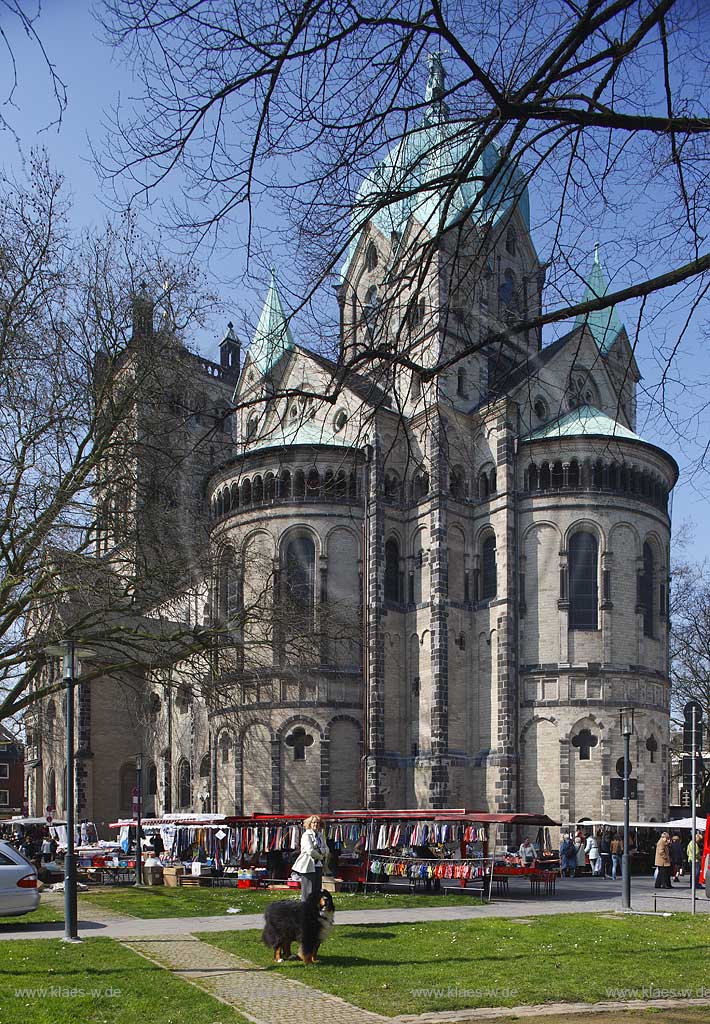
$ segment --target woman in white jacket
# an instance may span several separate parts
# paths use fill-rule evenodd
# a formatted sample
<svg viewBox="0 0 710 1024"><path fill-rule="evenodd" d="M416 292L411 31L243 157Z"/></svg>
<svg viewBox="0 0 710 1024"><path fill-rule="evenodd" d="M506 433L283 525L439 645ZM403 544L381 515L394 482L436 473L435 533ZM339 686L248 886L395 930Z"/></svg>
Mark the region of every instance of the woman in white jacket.
<svg viewBox="0 0 710 1024"><path fill-rule="evenodd" d="M304 829L300 844L300 853L293 865L292 871L300 876L301 888L301 900L305 901L312 895L320 896L323 868L323 864L327 851L326 845L321 828L321 819L315 814L303 820Z"/></svg>
<svg viewBox="0 0 710 1024"><path fill-rule="evenodd" d="M600 852L596 836L593 833L587 837L585 851L588 857L593 876L599 875L602 864Z"/></svg>

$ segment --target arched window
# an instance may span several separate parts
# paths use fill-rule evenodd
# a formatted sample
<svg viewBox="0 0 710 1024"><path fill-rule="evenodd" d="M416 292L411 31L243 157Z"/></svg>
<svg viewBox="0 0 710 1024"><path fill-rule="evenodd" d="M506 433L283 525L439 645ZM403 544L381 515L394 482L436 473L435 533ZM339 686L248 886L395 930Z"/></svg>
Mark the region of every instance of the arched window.
<svg viewBox="0 0 710 1024"><path fill-rule="evenodd" d="M158 781L157 767L155 763L149 763L146 773L146 796L156 796L158 791Z"/></svg>
<svg viewBox="0 0 710 1024"><path fill-rule="evenodd" d="M245 480L242 485L241 502L242 505L250 505L252 500L252 488L250 480Z"/></svg>
<svg viewBox="0 0 710 1024"><path fill-rule="evenodd" d="M457 395L463 397L467 397L468 393L467 378L467 374L465 368L459 368L457 372Z"/></svg>
<svg viewBox="0 0 710 1024"><path fill-rule="evenodd" d="M427 472L423 472L415 475L414 480L413 492L415 501L418 501L428 495L429 489L429 476Z"/></svg>
<svg viewBox="0 0 710 1024"><path fill-rule="evenodd" d="M332 470L328 469L324 475L324 495L326 499L332 499L335 495L335 478Z"/></svg>
<svg viewBox="0 0 710 1024"><path fill-rule="evenodd" d="M263 481L261 475L256 475L253 481L252 498L253 503L261 503L263 500Z"/></svg>
<svg viewBox="0 0 710 1024"><path fill-rule="evenodd" d="M580 530L571 537L569 547L569 628L577 630L596 630L598 626L598 548L596 536L588 532Z"/></svg>
<svg viewBox="0 0 710 1024"><path fill-rule="evenodd" d="M335 486L336 490L336 497L342 499L347 498L348 481L344 470L340 469L336 476Z"/></svg>
<svg viewBox="0 0 710 1024"><path fill-rule="evenodd" d="M510 269L506 269L499 290L499 298L500 304L503 309L513 310L517 309L516 280L514 272Z"/></svg>
<svg viewBox="0 0 710 1024"><path fill-rule="evenodd" d="M515 256L516 254L516 235L513 228L509 228L506 234L505 247L508 254Z"/></svg>
<svg viewBox="0 0 710 1024"><path fill-rule="evenodd" d="M302 471L298 470L295 475L294 480L294 498L301 498L305 497L305 478Z"/></svg>
<svg viewBox="0 0 710 1024"><path fill-rule="evenodd" d="M400 563L399 546L396 538L389 538L385 545L385 582L384 580L385 601L398 603L401 599L400 570Z"/></svg>
<svg viewBox="0 0 710 1024"><path fill-rule="evenodd" d="M311 468L308 473L306 489L307 497L314 499L319 497L320 493L320 477L317 469Z"/></svg>
<svg viewBox="0 0 710 1024"><path fill-rule="evenodd" d="M490 534L484 539L481 550L481 599L486 600L494 597L497 592L496 538L494 534Z"/></svg>
<svg viewBox="0 0 710 1024"><path fill-rule="evenodd" d="M528 491L536 491L539 487L539 475L537 466L535 464L531 464L528 471Z"/></svg>
<svg viewBox="0 0 710 1024"><path fill-rule="evenodd" d="M227 733L223 733L220 738L219 743L220 760L223 765L229 764L230 756L231 743L229 735Z"/></svg>
<svg viewBox="0 0 710 1024"><path fill-rule="evenodd" d="M479 479L479 497L484 500L490 496L489 479L487 472L481 472Z"/></svg>
<svg viewBox="0 0 710 1024"><path fill-rule="evenodd" d="M231 493L229 488L225 486L222 496L222 503L223 513L226 514L230 512L231 508Z"/></svg>
<svg viewBox="0 0 710 1024"><path fill-rule="evenodd" d="M191 804L191 774L189 762L184 757L178 762L177 775L177 784L178 790L177 794L178 800L178 808L183 809L189 808Z"/></svg>
<svg viewBox="0 0 710 1024"><path fill-rule="evenodd" d="M379 301L377 287L373 285L369 287L366 293L363 309L363 324L370 338L374 338L376 332L379 307Z"/></svg>
<svg viewBox="0 0 710 1024"><path fill-rule="evenodd" d="M221 565L219 594L220 600L220 620L229 627L236 625L240 618L240 580L238 566L234 552L230 550L225 553L222 559Z"/></svg>
<svg viewBox="0 0 710 1024"><path fill-rule="evenodd" d="M239 488L237 483L233 483L231 487L231 505L232 509L236 510L239 506Z"/></svg>
<svg viewBox="0 0 710 1024"><path fill-rule="evenodd" d="M55 727L56 719L56 706L53 700L49 700L47 704L45 713L46 721L46 729L47 739L51 742L54 738Z"/></svg>
<svg viewBox="0 0 710 1024"><path fill-rule="evenodd" d="M256 436L258 427L258 418L255 416L250 416L247 423L246 432L246 439L248 440L252 439Z"/></svg>
<svg viewBox="0 0 710 1024"><path fill-rule="evenodd" d="M293 539L288 543L285 560L286 578L286 589L289 606L288 614L291 620L291 632L296 635L312 631L313 625L315 567L315 546L312 538L303 536Z"/></svg>
<svg viewBox="0 0 710 1024"><path fill-rule="evenodd" d="M280 480L280 497L285 500L290 498L291 494L291 475L289 470L284 470L281 475Z"/></svg>
<svg viewBox="0 0 710 1024"><path fill-rule="evenodd" d="M459 501L464 498L464 477L463 470L459 467L455 467L450 471L449 484L449 491L451 496Z"/></svg>
<svg viewBox="0 0 710 1024"><path fill-rule="evenodd" d="M563 469L561 461L557 461L552 466L550 483L553 489L561 489L563 485Z"/></svg>
<svg viewBox="0 0 710 1024"><path fill-rule="evenodd" d="M371 272L378 266L378 251L374 243L372 241L368 243L366 251L366 269Z"/></svg>
<svg viewBox="0 0 710 1024"><path fill-rule="evenodd" d="M199 771L200 778L209 778L211 773L210 758L209 753L206 753L201 760L200 764Z"/></svg>
<svg viewBox="0 0 710 1024"><path fill-rule="evenodd" d="M395 500L399 498L400 490L400 483L398 475L394 470L390 472L386 473L384 485L385 497Z"/></svg>
<svg viewBox="0 0 710 1024"><path fill-rule="evenodd" d="M47 777L47 786L46 803L47 807L56 808L57 795L56 788L56 774L54 769L50 768Z"/></svg>
<svg viewBox="0 0 710 1024"><path fill-rule="evenodd" d="M654 637L653 604L654 578L654 560L652 548L647 542L643 544L643 570L638 582L638 602L643 614L643 625L644 635L648 637Z"/></svg>
<svg viewBox="0 0 710 1024"><path fill-rule="evenodd" d="M275 497L275 478L273 473L268 473L265 478L264 483L264 497L266 501L272 502Z"/></svg>
<svg viewBox="0 0 710 1024"><path fill-rule="evenodd" d="M573 459L569 464L568 477L568 483L570 488L578 488L580 484L580 472L578 460Z"/></svg>

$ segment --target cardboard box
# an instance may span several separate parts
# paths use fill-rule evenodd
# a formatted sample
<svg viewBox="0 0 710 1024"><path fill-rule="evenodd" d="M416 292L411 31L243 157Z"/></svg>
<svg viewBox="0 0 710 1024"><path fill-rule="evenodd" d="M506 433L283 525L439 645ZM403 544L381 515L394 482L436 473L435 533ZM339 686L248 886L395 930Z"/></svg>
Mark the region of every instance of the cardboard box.
<svg viewBox="0 0 710 1024"><path fill-rule="evenodd" d="M164 884L168 887L179 887L179 879L184 875L184 867L181 865L171 867L165 867L163 871L163 876Z"/></svg>

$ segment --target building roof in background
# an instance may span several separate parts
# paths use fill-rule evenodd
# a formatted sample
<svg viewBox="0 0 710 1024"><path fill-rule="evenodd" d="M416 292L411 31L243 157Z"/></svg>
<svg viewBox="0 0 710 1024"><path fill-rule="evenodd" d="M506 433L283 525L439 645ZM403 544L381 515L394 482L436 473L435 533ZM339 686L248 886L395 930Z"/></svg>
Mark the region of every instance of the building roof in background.
<svg viewBox="0 0 710 1024"><path fill-rule="evenodd" d="M539 428L522 440L528 441L549 438L576 437L582 436L603 437L647 443L638 435L600 410L590 405L582 405Z"/></svg>

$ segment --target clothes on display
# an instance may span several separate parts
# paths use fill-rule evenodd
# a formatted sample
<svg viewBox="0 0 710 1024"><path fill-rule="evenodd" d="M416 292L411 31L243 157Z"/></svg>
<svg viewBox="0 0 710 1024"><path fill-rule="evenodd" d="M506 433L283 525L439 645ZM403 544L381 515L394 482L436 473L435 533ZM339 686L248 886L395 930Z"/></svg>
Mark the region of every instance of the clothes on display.
<svg viewBox="0 0 710 1024"><path fill-rule="evenodd" d="M370 862L370 870L373 874L414 879L452 879L465 880L483 878L489 876L492 858L477 857L469 860L453 861L387 858L377 858Z"/></svg>

